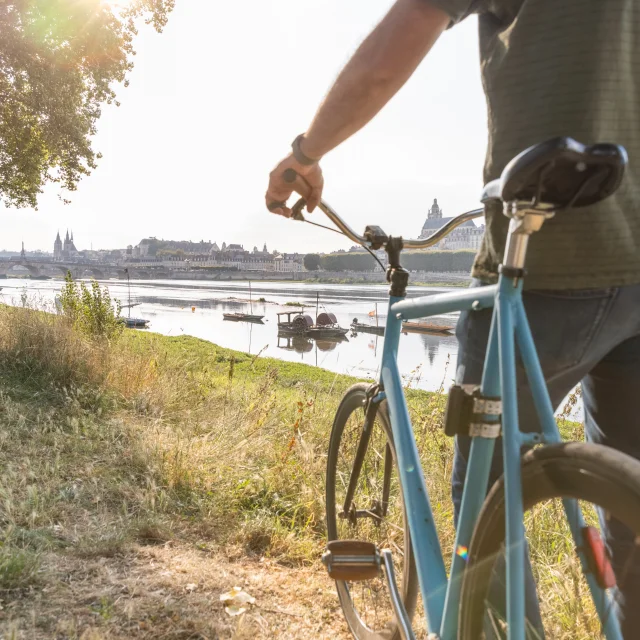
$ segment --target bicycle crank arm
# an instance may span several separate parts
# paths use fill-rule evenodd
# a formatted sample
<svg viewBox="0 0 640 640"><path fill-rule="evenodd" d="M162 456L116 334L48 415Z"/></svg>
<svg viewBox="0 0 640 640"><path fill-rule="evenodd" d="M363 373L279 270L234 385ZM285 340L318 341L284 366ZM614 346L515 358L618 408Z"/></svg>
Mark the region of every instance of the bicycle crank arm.
<svg viewBox="0 0 640 640"><path fill-rule="evenodd" d="M385 549L379 551L375 544L366 541L350 540L338 540L327 543L327 549L321 558L330 577L336 580L352 582L369 580L377 578L382 570L385 576L396 621L402 640L415 640L415 636L399 590L397 586L391 550Z"/></svg>
<svg viewBox="0 0 640 640"><path fill-rule="evenodd" d="M387 585L389 589L391 602L398 627L402 640L415 640L415 636L411 627L411 622L406 611L402 598L397 586L392 556L390 549L383 549L381 552L382 559Z"/></svg>

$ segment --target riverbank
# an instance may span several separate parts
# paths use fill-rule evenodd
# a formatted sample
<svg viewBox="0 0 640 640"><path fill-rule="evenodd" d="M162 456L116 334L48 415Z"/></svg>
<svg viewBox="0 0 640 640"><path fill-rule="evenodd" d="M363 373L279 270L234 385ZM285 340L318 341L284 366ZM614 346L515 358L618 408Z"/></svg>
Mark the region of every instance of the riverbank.
<svg viewBox="0 0 640 640"><path fill-rule="evenodd" d="M189 337L170 338L151 333L127 332L115 343L95 342L76 334L57 317L23 309L0 307L0 455L3 537L0 549L0 637L16 629L16 637L49 637L134 638L185 637L180 630L189 629L192 637L284 637L347 637L332 585L318 565L324 537L323 490L328 437L337 400L353 380L324 370L247 355ZM241 623L225 614L218 597L239 583L257 599L256 610ZM427 403L431 395L414 392L415 402Z"/></svg>
<svg viewBox="0 0 640 640"><path fill-rule="evenodd" d="M332 585L318 565L324 542L324 478L328 440L336 405L354 379L308 366L247 355L194 338L128 331L112 342L84 338L59 317L19 308L0 307L0 478L2 537L0 548L0 636L20 638L215 638L348 638ZM449 484L453 444L441 433L444 394L408 390L409 404L446 556L450 556L453 534ZM236 585L258 598L255 607L243 617L229 618L218 597Z"/></svg>

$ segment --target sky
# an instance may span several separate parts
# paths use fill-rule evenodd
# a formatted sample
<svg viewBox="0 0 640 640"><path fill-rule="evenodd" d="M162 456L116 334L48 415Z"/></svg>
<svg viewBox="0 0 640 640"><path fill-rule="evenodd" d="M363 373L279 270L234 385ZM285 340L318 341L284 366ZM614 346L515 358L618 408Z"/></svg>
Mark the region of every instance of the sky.
<svg viewBox="0 0 640 640"><path fill-rule="evenodd" d="M308 252L348 248L351 243L330 232L269 214L263 205L269 170L287 153L291 140L308 126L322 98L350 55L392 4L390 0L250 0L214 3L210 0L178 0L165 31L159 35L150 27L141 29L135 44L137 54L129 88L117 88L120 107L105 107L93 145L104 156L91 176L83 179L68 206L59 201L55 188L45 188L37 210L4 208L0 249L17 250L24 239L26 250L52 250L56 231L73 230L77 249L123 248L151 235L165 239L238 243L249 249L267 243L269 250ZM378 224L388 233L416 238L435 197L447 216L477 207L482 184L482 167L486 145L486 108L480 80L476 19L470 18L445 33L408 83L371 124L324 158L325 198L357 231L369 224ZM311 219L325 223L319 211Z"/></svg>

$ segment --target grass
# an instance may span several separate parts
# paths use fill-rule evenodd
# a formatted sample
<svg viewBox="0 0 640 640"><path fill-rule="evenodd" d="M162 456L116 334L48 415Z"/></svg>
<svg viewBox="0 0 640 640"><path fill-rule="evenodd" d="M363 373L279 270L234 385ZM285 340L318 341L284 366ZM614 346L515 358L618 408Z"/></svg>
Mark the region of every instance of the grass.
<svg viewBox="0 0 640 640"><path fill-rule="evenodd" d="M340 638L345 631L331 587L315 573L325 536L323 490L328 439L337 401L354 379L315 368L238 353L189 336L166 337L144 332L125 332L117 341L91 340L78 334L59 317L24 308L0 307L0 603L12 603L9 617L0 606L0 637L69 637L143 637L217 637L311 637L320 631ZM452 508L449 493L453 443L441 431L445 402L442 389L434 394L408 389L407 395L445 554L449 556L453 546ZM273 621L233 624L210 605L233 574L251 582L259 574L256 591L279 576L279 585L294 582L282 597L292 608L302 607L301 619L274 616ZM146 593L137 610L116 588L117 581ZM187 566L185 577L165 583L162 567ZM31 635L28 621L46 593L47 608ZM303 574L312 594L305 600L299 578L283 577L281 566ZM193 584L209 585L213 595L185 599ZM171 611L154 596L159 588L173 592ZM557 547L545 554L551 573L556 570ZM180 631L187 610L192 630ZM263 600L283 591L274 584ZM563 430L574 431L578 427L564 419ZM244 574L239 568L247 561L256 562ZM554 637L582 637L567 623L572 635Z"/></svg>

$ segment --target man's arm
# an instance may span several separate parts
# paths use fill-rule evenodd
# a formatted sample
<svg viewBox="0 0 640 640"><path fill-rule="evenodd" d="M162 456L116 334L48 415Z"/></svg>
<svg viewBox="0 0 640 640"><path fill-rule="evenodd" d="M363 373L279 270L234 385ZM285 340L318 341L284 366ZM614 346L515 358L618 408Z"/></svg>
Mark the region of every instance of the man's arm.
<svg viewBox="0 0 640 640"><path fill-rule="evenodd" d="M300 149L306 156L317 160L358 131L377 114L407 81L449 23L450 18L444 11L431 5L427 0L397 0L389 12L361 45L340 74L324 100L300 143ZM316 206L321 196L323 184L322 174L318 164L302 165L290 154L271 172L269 188L266 195L267 204L277 201L286 201L292 192L290 185L284 182L282 175L285 169L292 168L305 177L313 189L307 203L310 211ZM289 216L291 212L284 206L274 212Z"/></svg>
<svg viewBox="0 0 640 640"><path fill-rule="evenodd" d="M403 86L432 47L451 19L448 15L425 0L398 0L372 33L365 39L338 77L316 114L301 144L301 148L305 154L313 158L320 158L358 131L374 117Z"/></svg>

